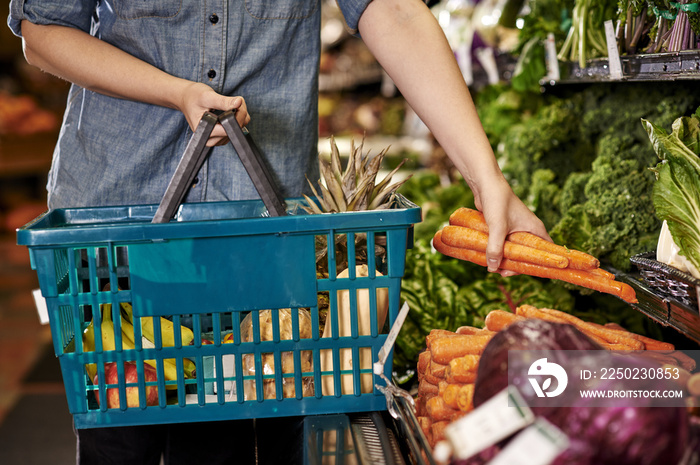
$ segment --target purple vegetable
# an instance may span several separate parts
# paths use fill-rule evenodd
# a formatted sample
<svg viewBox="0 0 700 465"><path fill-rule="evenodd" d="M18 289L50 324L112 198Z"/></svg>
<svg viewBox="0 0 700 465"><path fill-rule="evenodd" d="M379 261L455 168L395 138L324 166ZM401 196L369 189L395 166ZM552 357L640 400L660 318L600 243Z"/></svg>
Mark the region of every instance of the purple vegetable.
<svg viewBox="0 0 700 465"><path fill-rule="evenodd" d="M609 406L592 406L592 401L578 399L571 402L572 407L531 407L535 415L545 417L569 436L570 447L555 460L554 465L640 465L665 463L676 464L682 456L688 437L689 420L685 407L650 407L652 400L635 399L634 403L622 407L619 400L611 401ZM572 359L568 351L593 350L597 351L601 348L573 326L537 320L525 320L514 324L495 335L486 347L481 357L475 386L474 403L476 408L508 385L508 350L556 350L552 361L573 370L601 368L601 356L611 356L610 366L621 367L634 367L655 366L650 362L632 356L612 355L608 352L592 354ZM515 377L512 384L527 385L527 366L515 367L518 373L523 373L522 379ZM625 389L624 381L612 380L603 389ZM661 387L658 380L649 380L646 385L634 387L644 389L657 389ZM521 389L524 399L535 396Z"/></svg>

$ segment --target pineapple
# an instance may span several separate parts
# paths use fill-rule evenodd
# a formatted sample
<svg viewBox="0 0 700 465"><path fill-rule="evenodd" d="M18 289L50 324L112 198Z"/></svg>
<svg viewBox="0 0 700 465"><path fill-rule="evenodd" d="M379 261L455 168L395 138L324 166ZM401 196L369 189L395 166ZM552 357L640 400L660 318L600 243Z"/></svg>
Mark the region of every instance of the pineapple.
<svg viewBox="0 0 700 465"><path fill-rule="evenodd" d="M385 148L376 156L370 159L369 152L362 154L364 139L358 148L352 140L351 147L346 168L342 169L339 151L335 139L331 136L331 152L330 163L323 158L319 158L321 175L323 183L319 183L321 194L320 196L313 184L309 181L312 190L319 202L320 206L305 195L310 207L305 208L308 213L329 213L368 210L376 210L389 208L393 203L395 192L408 178L390 185L392 176L404 165L405 159L381 181L377 183L376 178L384 158L389 148Z"/></svg>
<svg viewBox="0 0 700 465"><path fill-rule="evenodd" d="M389 146L372 158L368 152L363 154L364 138L359 146L355 146L353 139L346 167L343 169L340 155L335 139L331 136L331 151L330 162L319 157L321 179L319 183L320 195L313 183L309 180L311 188L319 203L304 195L309 206L304 208L309 214L315 214L387 209L392 206L396 191L410 176L403 180L391 184L391 177L405 164L405 159L381 180L377 183L377 176ZM348 266L346 236L336 236L336 267L338 272ZM316 249L316 260L319 271L324 276L328 275L326 256L328 251L325 237L320 237ZM366 261L366 234L356 234L355 239L358 264ZM377 251L381 252L381 244L377 244Z"/></svg>
<svg viewBox="0 0 700 465"><path fill-rule="evenodd" d="M374 157L370 157L369 152L363 154L364 140L356 147L353 139L346 167L343 169L340 155L335 139L331 136L330 140L331 148L330 162L319 157L321 179L318 184L320 193L312 182L307 180L318 202L305 195L309 207L303 207L308 214L315 214L387 209L393 205L396 191L410 176L403 180L391 184L391 177L405 164L405 159L378 183L377 176L382 163L389 148L387 147ZM317 276L321 278L328 278L328 251L327 236L317 236L316 245L316 254ZM337 235L335 239L336 263L336 275L348 267L347 239L345 235ZM355 247L356 265L367 264L367 234L355 233ZM322 334L329 302L328 292L320 292L319 297L319 309L320 329ZM385 254L385 238L375 236L375 254L380 256Z"/></svg>

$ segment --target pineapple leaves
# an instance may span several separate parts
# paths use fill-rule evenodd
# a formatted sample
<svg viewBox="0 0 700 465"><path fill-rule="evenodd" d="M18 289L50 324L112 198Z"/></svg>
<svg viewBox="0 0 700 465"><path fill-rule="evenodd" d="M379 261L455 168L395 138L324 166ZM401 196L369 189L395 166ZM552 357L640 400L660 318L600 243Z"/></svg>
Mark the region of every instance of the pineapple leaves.
<svg viewBox="0 0 700 465"><path fill-rule="evenodd" d="M315 196L318 200L318 204L305 196L309 206L305 208L306 212L313 214L382 209L389 208L393 202L395 191L406 181L404 180L391 184L391 179L404 164L404 160L386 176L381 181L377 182L377 178L389 146L372 158L369 153L363 153L364 143L364 137L358 147L352 140L345 168L343 168L342 158L334 137L331 135L330 142L331 147L330 162L320 157L319 162L321 178L318 184L320 194L311 181L307 179Z"/></svg>

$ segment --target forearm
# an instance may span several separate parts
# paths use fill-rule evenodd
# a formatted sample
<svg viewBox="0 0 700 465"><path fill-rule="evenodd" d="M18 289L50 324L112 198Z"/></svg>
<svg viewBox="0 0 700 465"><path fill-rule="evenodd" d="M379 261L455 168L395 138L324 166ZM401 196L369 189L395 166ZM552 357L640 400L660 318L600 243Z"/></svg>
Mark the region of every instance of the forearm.
<svg viewBox="0 0 700 465"><path fill-rule="evenodd" d="M374 0L367 8L360 20L359 29L364 41L386 71L392 78L404 97L428 127L469 184L473 188L502 177L488 140L484 132L467 87L442 30L429 9L420 0Z"/></svg>
<svg viewBox="0 0 700 465"><path fill-rule="evenodd" d="M24 53L29 63L45 71L90 90L114 97L144 102L177 109L182 107L181 97L186 86L191 85L190 81L174 77L143 61L115 47L80 30L67 27L50 25L36 25L24 20L22 26Z"/></svg>

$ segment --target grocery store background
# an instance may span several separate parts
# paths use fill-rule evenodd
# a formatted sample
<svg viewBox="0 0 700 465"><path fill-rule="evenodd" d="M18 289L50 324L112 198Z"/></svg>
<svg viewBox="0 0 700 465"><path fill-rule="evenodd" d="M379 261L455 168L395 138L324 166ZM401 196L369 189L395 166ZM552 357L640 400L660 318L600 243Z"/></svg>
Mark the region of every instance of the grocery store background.
<svg viewBox="0 0 700 465"><path fill-rule="evenodd" d="M15 230L45 210L45 183L68 85L27 65L21 54L21 43L4 25L8 2L0 2L0 189L0 463L74 463L75 447L70 414L67 410L59 366L52 352L50 329L39 322L31 292L39 286L26 249L15 245ZM483 102L482 119L495 147L506 146L532 154L533 166L511 166L510 178L519 193L550 227L561 218L551 202L559 202L564 176L573 172L590 170L591 158L584 153L607 148L611 166L620 166L612 153L647 150L654 162L653 150L625 131L630 126L613 124L616 115L584 113L597 106L610 105L611 97L617 91L619 118L628 117L623 104L647 98L657 115L665 112L663 124L670 125L676 110L685 112L698 107L697 75L669 75L666 64L657 65L665 72L619 88L589 87L601 77L578 70L570 75L569 85L539 85L546 65L541 55L541 75L520 76L516 91L509 85L518 65L516 55L523 50L515 28L483 30L478 42L465 48L459 36L466 20L458 7L469 2L451 0L435 5L435 11L452 39L461 44L455 51L477 102ZM329 151L328 136L336 135L341 152L348 152L351 138L367 137L365 147L375 153L390 145L387 171L404 158L408 160L396 178L415 175L411 193L419 193L427 220L415 237L433 232L440 226L434 219L470 200L469 194L427 129L418 120L360 40L347 34L333 2L324 2L323 52L321 82L319 151ZM673 329L657 324L653 319L615 300L576 295L575 302L586 318L600 321L601 313L631 330L673 342L679 348L697 349L700 336L699 316L690 314ZM630 221L631 227L619 236L604 236L602 230L589 232L616 242L617 249L604 251L624 265L631 254L650 250L657 238L640 222ZM426 302L437 307L424 310L436 316L423 327L455 326L484 323L465 310L461 315L439 314L438 296L425 295ZM542 306L575 301L568 295L563 299L543 295L552 289L524 280L520 290L509 289L511 299L525 299L533 293L542 293ZM594 118L619 130L619 140L599 128L597 133L571 136L584 119L589 126ZM641 206L649 198L633 192L627 203ZM488 284L480 289L470 289L471 296L488 299ZM636 245L621 244L623 235L640 237ZM528 130L522 123L532 117L541 128ZM629 182L612 178L603 181L609 188ZM549 117L535 118L546 99ZM583 110L566 114L558 111L579 104ZM416 274L409 284L427 290ZM489 22L488 9L481 12L483 25ZM404 359L411 360L410 348L402 348ZM535 137L544 142L534 155ZM637 125L641 112L629 112ZM461 283L439 281L457 289ZM493 301L483 311L496 308ZM419 243L416 252L426 251ZM540 169L549 162L551 170Z"/></svg>

